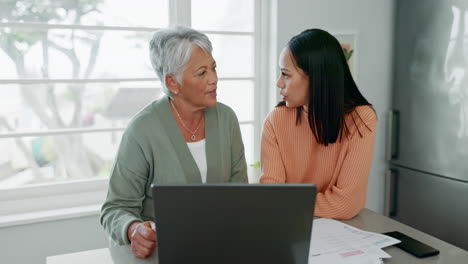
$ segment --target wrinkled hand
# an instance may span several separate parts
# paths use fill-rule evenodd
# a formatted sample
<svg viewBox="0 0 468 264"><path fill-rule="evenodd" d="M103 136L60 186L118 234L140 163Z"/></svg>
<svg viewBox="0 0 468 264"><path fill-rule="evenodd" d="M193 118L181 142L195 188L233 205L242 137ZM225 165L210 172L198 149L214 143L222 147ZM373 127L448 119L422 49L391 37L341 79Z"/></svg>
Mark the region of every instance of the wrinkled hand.
<svg viewBox="0 0 468 264"><path fill-rule="evenodd" d="M131 243L131 250L134 255L139 258L146 258L152 254L157 245L155 223L151 221L144 222L133 222L129 227L127 233L128 238Z"/></svg>

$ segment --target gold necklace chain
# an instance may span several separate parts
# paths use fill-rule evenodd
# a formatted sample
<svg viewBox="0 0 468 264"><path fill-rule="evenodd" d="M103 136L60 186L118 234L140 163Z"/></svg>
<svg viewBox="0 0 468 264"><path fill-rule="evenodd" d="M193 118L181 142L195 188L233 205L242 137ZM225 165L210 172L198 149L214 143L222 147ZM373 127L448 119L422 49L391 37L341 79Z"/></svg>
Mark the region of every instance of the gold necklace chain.
<svg viewBox="0 0 468 264"><path fill-rule="evenodd" d="M194 141L196 140L196 136L195 135L199 129L201 125L201 119L197 127L193 132L189 129L188 128L185 124L185 123L181 117L175 106L172 101L173 100L170 100L170 104L171 104L180 120L182 125L186 130L190 132L191 136L191 140Z"/></svg>

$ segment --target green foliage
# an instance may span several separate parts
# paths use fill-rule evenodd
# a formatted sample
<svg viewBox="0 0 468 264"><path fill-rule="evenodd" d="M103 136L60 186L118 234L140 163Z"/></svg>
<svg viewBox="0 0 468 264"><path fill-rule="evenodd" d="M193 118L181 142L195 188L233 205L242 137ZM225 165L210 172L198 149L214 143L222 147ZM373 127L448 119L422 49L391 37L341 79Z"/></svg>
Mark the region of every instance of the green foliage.
<svg viewBox="0 0 468 264"><path fill-rule="evenodd" d="M109 177L111 173L113 165L113 163L111 162L107 162L102 165L97 174L97 177L104 178Z"/></svg>
<svg viewBox="0 0 468 264"><path fill-rule="evenodd" d="M33 140L32 140L31 144L31 148L33 157L39 166L43 166L47 164L56 160L57 158L57 153L55 149L53 141L51 138L44 137L40 137Z"/></svg>
<svg viewBox="0 0 468 264"><path fill-rule="evenodd" d="M252 164L250 164L251 167L256 168L260 168L261 166L260 161L258 161Z"/></svg>
<svg viewBox="0 0 468 264"><path fill-rule="evenodd" d="M3 21L16 22L48 23L59 24L79 24L82 17L92 12L99 12L99 6L104 0L24 0L20 1L14 0L0 0L0 17ZM12 47L16 47L25 52L37 42L43 39L48 31L33 30L35 31L26 31L21 28L8 28L4 27L0 29L0 46L6 50Z"/></svg>
<svg viewBox="0 0 468 264"><path fill-rule="evenodd" d="M24 0L20 1L16 0L0 0L0 17L3 19L14 22L40 22L45 23L56 22L58 23L70 21L71 19L76 18L94 11L99 12L99 5L105 0Z"/></svg>
<svg viewBox="0 0 468 264"><path fill-rule="evenodd" d="M342 48L347 62L348 61L351 59L351 58L354 52L354 50L352 49L349 50L345 48Z"/></svg>

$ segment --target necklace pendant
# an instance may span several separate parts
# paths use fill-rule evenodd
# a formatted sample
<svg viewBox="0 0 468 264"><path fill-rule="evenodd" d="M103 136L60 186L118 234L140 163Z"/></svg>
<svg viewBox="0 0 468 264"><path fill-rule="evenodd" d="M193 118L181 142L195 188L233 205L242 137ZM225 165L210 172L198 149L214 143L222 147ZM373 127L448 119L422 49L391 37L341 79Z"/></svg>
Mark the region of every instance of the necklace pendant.
<svg viewBox="0 0 468 264"><path fill-rule="evenodd" d="M193 135L192 133L191 138L192 139L190 140L195 141L196 138L194 133Z"/></svg>

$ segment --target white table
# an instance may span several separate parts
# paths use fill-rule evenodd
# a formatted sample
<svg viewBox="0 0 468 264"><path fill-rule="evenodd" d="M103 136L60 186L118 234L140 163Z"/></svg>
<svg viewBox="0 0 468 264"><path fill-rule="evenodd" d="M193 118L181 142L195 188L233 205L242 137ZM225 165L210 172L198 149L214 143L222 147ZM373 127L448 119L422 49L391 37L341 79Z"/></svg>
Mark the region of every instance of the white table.
<svg viewBox="0 0 468 264"><path fill-rule="evenodd" d="M391 231L399 231L404 233L431 246L440 250L440 254L436 256L419 259L395 247L389 247L384 250L393 257L383 262L390 264L398 263L405 264L417 264L421 263L434 264L468 264L468 252L408 226L393 220L387 217L364 208L359 215L350 220L343 220L342 222L363 230L381 233ZM153 264L158 263L157 249L153 255L146 259L138 259L133 256L128 245L126 246L113 246L101 249L47 257L47 264L125 264Z"/></svg>

